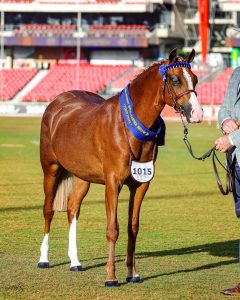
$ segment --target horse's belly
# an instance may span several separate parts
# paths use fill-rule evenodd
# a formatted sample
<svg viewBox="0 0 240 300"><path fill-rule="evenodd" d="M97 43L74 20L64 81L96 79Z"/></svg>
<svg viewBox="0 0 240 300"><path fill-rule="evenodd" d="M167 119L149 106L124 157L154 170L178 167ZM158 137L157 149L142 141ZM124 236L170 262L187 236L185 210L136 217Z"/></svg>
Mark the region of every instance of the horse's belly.
<svg viewBox="0 0 240 300"><path fill-rule="evenodd" d="M95 142L96 138L94 132L94 130L90 130L85 127L84 126L85 130L81 130L81 126L77 126L78 130L77 130L66 125L67 126L60 126L56 131L52 140L52 143L55 154L58 161L64 168L78 177L86 181L91 182L104 184L104 177L100 152L100 144Z"/></svg>
<svg viewBox="0 0 240 300"><path fill-rule="evenodd" d="M104 176L101 163L92 157L88 155L85 160L82 155L78 161L65 161L67 160L62 161L59 159L60 164L71 173L80 178L88 182L95 183L103 184L105 183Z"/></svg>

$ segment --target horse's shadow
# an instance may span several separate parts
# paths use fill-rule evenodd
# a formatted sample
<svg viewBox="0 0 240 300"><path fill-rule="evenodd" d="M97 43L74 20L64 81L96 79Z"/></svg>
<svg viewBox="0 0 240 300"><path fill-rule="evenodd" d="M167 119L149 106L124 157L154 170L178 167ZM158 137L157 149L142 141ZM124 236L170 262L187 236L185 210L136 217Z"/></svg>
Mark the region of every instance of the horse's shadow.
<svg viewBox="0 0 240 300"><path fill-rule="evenodd" d="M231 240L229 241L219 242L188 247L167 250L147 252L142 252L136 253L137 260L154 257L177 256L192 254L197 253L207 253L212 256L232 258L217 262L203 265L192 268L186 269L181 269L176 271L165 273L156 274L146 277L144 277L144 281L150 280L156 278L163 276L167 276L182 273L186 273L199 271L203 270L212 269L223 266L234 264L238 262L238 246L239 240ZM98 257L91 259L83 260L84 265L91 261L102 260L104 259L104 262L100 262L89 266L84 266L84 271L88 270L102 267L106 265L106 261L108 257ZM116 255L116 262L125 262L125 255ZM56 267L62 265L69 264L69 262L66 262L57 264L51 266Z"/></svg>
<svg viewBox="0 0 240 300"><path fill-rule="evenodd" d="M203 252L208 253L213 256L226 257L230 257L237 258L238 256L238 246L239 240L228 240L230 241L219 242L194 246L175 249L166 250L149 252L143 252L137 253L137 257L140 258L161 256L159 257L167 256L192 254L197 253L201 253Z"/></svg>
<svg viewBox="0 0 240 300"><path fill-rule="evenodd" d="M213 269L218 267L223 266L234 264L238 262L238 248L239 240L231 240L229 241L219 242L188 247L176 249L167 250L150 252L145 252L137 253L136 258L140 259L152 257L177 256L192 254L197 253L207 253L212 256L233 258L229 259L196 267L187 269L182 269L175 271L171 272L152 275L153 276L144 277L144 281L163 276L174 275L174 274L185 273L200 271L209 269Z"/></svg>

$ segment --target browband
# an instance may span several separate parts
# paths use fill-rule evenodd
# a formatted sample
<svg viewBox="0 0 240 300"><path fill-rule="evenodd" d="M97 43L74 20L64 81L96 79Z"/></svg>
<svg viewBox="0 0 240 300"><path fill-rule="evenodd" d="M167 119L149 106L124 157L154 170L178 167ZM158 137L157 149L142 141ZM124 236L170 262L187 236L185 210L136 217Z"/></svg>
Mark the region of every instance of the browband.
<svg viewBox="0 0 240 300"><path fill-rule="evenodd" d="M190 63L184 62L175 62L177 63L173 63L167 66L165 65L160 65L159 69L159 73L162 75L163 79L163 81L166 81L166 76L168 71L171 69L180 67L191 68L191 67Z"/></svg>

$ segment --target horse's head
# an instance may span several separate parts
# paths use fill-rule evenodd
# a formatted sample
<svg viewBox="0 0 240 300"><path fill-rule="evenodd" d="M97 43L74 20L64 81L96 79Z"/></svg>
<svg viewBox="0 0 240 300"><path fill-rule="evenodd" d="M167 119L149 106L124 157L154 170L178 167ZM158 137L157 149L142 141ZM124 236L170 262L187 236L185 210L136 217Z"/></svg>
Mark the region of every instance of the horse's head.
<svg viewBox="0 0 240 300"><path fill-rule="evenodd" d="M203 117L203 112L198 100L197 95L195 91L195 87L197 83L197 76L191 71L190 64L193 60L195 55L195 51L194 48L187 57L183 58L177 56L177 49L173 49L169 55L169 58L160 65L159 71L163 78L163 92L165 103L169 105L174 107L177 111L181 111L186 117L188 122L195 123L201 122Z"/></svg>

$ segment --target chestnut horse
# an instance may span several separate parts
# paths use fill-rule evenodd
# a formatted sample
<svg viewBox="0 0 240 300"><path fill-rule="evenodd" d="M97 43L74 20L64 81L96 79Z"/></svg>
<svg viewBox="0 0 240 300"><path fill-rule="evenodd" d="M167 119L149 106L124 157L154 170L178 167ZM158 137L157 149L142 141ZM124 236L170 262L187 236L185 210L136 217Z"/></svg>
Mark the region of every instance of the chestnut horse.
<svg viewBox="0 0 240 300"><path fill-rule="evenodd" d="M82 267L77 257L76 230L81 204L89 189L90 183L105 184L105 199L107 219L106 235L109 247L108 261L106 267L107 275L105 286L117 286L118 282L115 273L115 244L118 238L119 228L117 216L118 196L123 185L127 185L130 191L128 226L128 240L126 264L128 269L127 282L141 282L135 267L135 247L139 226L139 216L141 204L149 186L149 182L138 182L131 177L130 161L134 157L137 162L155 161L157 156L156 140L154 138L146 141L139 140L129 129L120 106L119 93L106 101L97 94L80 90L75 90L61 93L48 106L42 119L40 146L40 155L42 167L44 174L44 186L45 200L43 210L45 222L44 238L41 247L41 256L38 264L38 268L49 268L48 251L50 225L55 211L67 211L69 226L69 255L71 262L70 271L81 271ZM173 106L177 110L184 111L186 117L189 122L202 122L202 110L196 96L195 87L198 78L191 72L190 63L196 54L194 50L185 58L177 57L177 50L173 49L168 58L154 63L133 79L129 86L129 98L131 98L135 116L145 129L154 130L156 123L165 105Z"/></svg>

